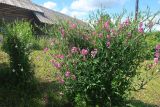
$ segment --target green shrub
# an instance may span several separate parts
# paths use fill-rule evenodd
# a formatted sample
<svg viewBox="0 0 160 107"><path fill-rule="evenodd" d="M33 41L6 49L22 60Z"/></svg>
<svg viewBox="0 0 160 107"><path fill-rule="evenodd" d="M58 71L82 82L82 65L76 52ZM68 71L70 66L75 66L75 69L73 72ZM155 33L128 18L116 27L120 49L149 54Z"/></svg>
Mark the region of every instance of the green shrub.
<svg viewBox="0 0 160 107"><path fill-rule="evenodd" d="M9 55L10 65L10 72L12 76L13 81L17 83L18 85L20 84L24 85L25 83L30 82L33 78L33 73L32 68L29 57L30 51L30 42L32 39L32 29L31 25L27 22L23 22L25 21L21 22L16 22L12 24L9 24L5 26L5 30L3 32L4 37L3 46L4 51Z"/></svg>
<svg viewBox="0 0 160 107"><path fill-rule="evenodd" d="M73 23L70 28L70 23L63 26L63 29L60 29L58 36L60 37L58 45L62 51L63 55L55 56L51 62L59 70L63 72L58 74L57 75L58 80L64 87L64 92L68 97L71 102L77 103L77 106L82 102L88 106L101 106L99 107L108 106L124 106L129 92L133 89L132 85L133 79L137 74L137 69L142 61L143 62L147 53L144 49L147 49L147 44L145 40L145 34L143 31L142 23L140 21L136 21L132 19L127 18L122 24L118 18L115 23L111 22L110 18L102 17L102 19L98 21L98 23L95 27L94 32L90 31L86 32L86 30L78 28L77 26L72 29ZM83 37L83 35L87 36L87 39Z"/></svg>
<svg viewBox="0 0 160 107"><path fill-rule="evenodd" d="M139 78L139 73L137 72L137 68L140 67L140 63L144 61L147 55L149 55L147 49L149 49L146 39L146 33L144 32L143 23L139 20L135 21L134 18L128 18L123 22L121 23L122 16L120 16L112 22L110 17L106 14L101 14L102 16L98 17L98 21L93 19L90 21L95 23L89 28L82 28L80 24L71 22L64 22L59 26L57 28L54 33L55 40L53 49L57 48L59 53L54 54L47 50L52 48L45 48L44 52L48 55L52 57L50 61L55 68L60 71L56 73L56 77L57 81L61 84L65 95L68 97L69 101L76 105L77 107L81 106L94 107L102 107L125 106L126 101L131 91L137 89L133 85L134 78ZM155 64L151 63L151 69ZM140 88L142 88L141 84L139 84ZM54 34L52 31L50 35Z"/></svg>

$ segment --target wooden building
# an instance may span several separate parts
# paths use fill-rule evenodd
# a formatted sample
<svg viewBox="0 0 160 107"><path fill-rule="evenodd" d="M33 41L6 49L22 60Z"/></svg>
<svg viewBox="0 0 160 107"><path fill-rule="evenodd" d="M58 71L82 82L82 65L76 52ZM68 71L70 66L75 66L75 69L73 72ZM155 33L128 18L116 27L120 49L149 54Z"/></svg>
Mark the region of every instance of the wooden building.
<svg viewBox="0 0 160 107"><path fill-rule="evenodd" d="M68 20L73 21L73 20L79 23L83 23L83 22L79 20L66 15L55 11L53 10L48 9L39 5L35 4L30 0L0 0L0 20L5 20L7 22L12 22L16 20L20 20L23 19L31 21L32 23L41 24L58 24L59 20Z"/></svg>

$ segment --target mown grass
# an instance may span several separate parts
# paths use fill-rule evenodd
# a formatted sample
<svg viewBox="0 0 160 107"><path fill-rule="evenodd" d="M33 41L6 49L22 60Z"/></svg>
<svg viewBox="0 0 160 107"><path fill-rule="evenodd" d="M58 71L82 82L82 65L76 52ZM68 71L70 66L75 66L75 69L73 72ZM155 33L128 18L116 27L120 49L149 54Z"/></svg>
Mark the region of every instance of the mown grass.
<svg viewBox="0 0 160 107"><path fill-rule="evenodd" d="M138 92L134 93L135 101L132 103L136 106L134 107L160 107L160 83L159 85L160 79L160 73L158 78L154 79L148 83L145 87L145 89L141 90Z"/></svg>
<svg viewBox="0 0 160 107"><path fill-rule="evenodd" d="M50 57L46 57L46 54L42 51L33 51L30 56L34 65L35 73L36 80L38 81L36 85L34 83L34 86L30 86L27 90L21 90L20 88L12 86L11 84L7 82L11 76L8 76L7 72L8 64L8 56L4 52L0 51L0 77L1 81L0 83L3 85L0 85L0 107L71 107L71 105L67 101L65 97L60 95L59 86L60 85L55 82L55 72L57 72L54 68L49 61ZM134 98L131 102L131 107L159 107L160 105L160 86L159 81L160 83L160 78L157 78L153 80L145 87L145 89L138 92L134 93Z"/></svg>

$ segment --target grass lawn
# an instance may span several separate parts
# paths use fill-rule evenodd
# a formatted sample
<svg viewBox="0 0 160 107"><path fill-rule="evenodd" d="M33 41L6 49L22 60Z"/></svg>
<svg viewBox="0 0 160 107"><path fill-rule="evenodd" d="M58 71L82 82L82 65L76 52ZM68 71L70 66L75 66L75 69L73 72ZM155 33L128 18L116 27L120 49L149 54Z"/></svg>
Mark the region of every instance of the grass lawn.
<svg viewBox="0 0 160 107"><path fill-rule="evenodd" d="M144 106L141 106L142 105L147 105L145 106L144 107L147 107L160 107L160 83L159 85L160 81L160 77L158 78L157 78L153 80L147 85L146 85L145 89L140 91L140 92L135 93L135 95L134 95L137 101L134 102L135 106L136 107L143 107Z"/></svg>
<svg viewBox="0 0 160 107"><path fill-rule="evenodd" d="M6 54L1 51L0 52L0 80L3 79L0 82L4 84L0 86L0 107L48 107L70 107L69 103L67 101L64 97L59 94L59 87L56 83L54 79L54 75L56 71L49 62L50 61L46 62L49 58L45 57L45 54L41 51L36 51L32 52L31 56L32 60L35 65L35 76L37 81L38 79L38 85L37 83L36 87L32 87L28 90L32 90L33 91L24 92L20 89L16 87L9 86L8 83L3 82L7 82L8 78L6 74L4 73L7 68L8 64L8 58ZM151 81L146 87L146 89L139 92L134 93L135 98L132 102L132 107L160 107L160 86L159 81L160 83L160 78L156 78L156 79Z"/></svg>

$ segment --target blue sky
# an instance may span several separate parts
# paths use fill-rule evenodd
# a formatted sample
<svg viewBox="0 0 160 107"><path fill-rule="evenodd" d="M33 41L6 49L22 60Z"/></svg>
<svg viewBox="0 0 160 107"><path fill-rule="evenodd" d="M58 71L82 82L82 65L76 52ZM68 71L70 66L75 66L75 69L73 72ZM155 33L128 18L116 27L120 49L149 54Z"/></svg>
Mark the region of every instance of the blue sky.
<svg viewBox="0 0 160 107"><path fill-rule="evenodd" d="M128 13L133 12L134 12L135 8L135 1L137 0L31 0L35 3L43 6L60 12L68 15L74 17L81 19L86 19L90 12L95 11L97 9L102 7L106 9L109 14L112 14L122 12L123 9L126 9ZM144 10L148 7L147 6L154 12L160 10L160 0L139 0L140 2L140 10Z"/></svg>

